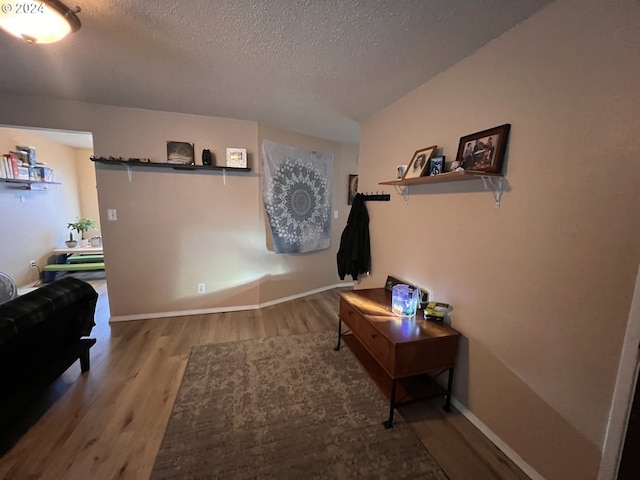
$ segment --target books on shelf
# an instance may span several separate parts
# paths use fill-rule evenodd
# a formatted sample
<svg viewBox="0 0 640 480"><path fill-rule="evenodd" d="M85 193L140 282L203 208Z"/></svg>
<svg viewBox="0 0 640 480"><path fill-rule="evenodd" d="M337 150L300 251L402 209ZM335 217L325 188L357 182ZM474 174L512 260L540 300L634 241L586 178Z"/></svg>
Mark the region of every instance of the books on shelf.
<svg viewBox="0 0 640 480"><path fill-rule="evenodd" d="M19 173L18 168L21 164L21 162L19 166L19 161L17 157L14 153L10 153L6 154L3 154L2 161L2 168L0 171L3 177L9 179L15 179L19 178Z"/></svg>
<svg viewBox="0 0 640 480"><path fill-rule="evenodd" d="M25 166L36 166L36 151L35 147L25 146L16 145L16 150L19 155L21 160Z"/></svg>
<svg viewBox="0 0 640 480"><path fill-rule="evenodd" d="M17 176L14 178L21 180L30 180L30 176L29 167L20 166L16 167L18 168L17 172L18 172Z"/></svg>
<svg viewBox="0 0 640 480"><path fill-rule="evenodd" d="M41 167L37 167L35 168L40 169L41 173L42 180L46 182L54 182L55 180L54 176L54 172L50 167L46 167L42 166Z"/></svg>
<svg viewBox="0 0 640 480"><path fill-rule="evenodd" d="M3 153L0 162L0 179L17 180L21 180L35 182L54 182L54 171L50 167L41 165L31 161L31 159L21 160L20 156L15 152Z"/></svg>

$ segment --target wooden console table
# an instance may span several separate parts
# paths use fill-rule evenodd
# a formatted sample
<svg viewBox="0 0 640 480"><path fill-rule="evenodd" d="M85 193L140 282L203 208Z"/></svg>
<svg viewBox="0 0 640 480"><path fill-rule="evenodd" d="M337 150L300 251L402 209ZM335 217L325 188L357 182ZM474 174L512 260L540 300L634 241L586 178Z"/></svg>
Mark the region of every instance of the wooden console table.
<svg viewBox="0 0 640 480"><path fill-rule="evenodd" d="M425 387L430 387L432 397L435 382L428 380L448 371L447 389L443 392L437 385L437 394L446 396L444 411L450 411L450 407L454 369L460 333L445 324L424 320L420 310L414 319L401 318L391 313L391 292L383 288L339 292L340 301L337 351L343 339L349 348L390 401L389 416L384 423L385 428L392 428L394 411L397 406L427 396ZM343 322L349 331L343 332ZM435 370L440 370L438 374L432 375Z"/></svg>

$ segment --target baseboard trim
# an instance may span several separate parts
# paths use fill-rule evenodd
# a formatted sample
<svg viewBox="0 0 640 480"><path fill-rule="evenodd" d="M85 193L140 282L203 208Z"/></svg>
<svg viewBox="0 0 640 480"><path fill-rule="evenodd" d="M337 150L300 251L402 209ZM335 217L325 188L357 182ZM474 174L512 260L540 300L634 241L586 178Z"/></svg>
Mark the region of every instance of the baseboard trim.
<svg viewBox="0 0 640 480"><path fill-rule="evenodd" d="M490 429L463 405L453 397L451 400L454 407L466 418L484 435L498 448L517 466L532 480L546 480L536 470L527 463L497 435Z"/></svg>
<svg viewBox="0 0 640 480"><path fill-rule="evenodd" d="M165 318L173 317L190 316L215 313L232 312L237 311L250 310L259 308L259 305L247 305L243 306L236 306L200 309L180 311L160 312L145 314L141 314L117 316L110 316L109 323L128 321L143 320Z"/></svg>
<svg viewBox="0 0 640 480"><path fill-rule="evenodd" d="M348 283L340 283L327 286L308 291L302 293L280 298L259 304L257 308L262 308L271 306L300 298L335 288L339 288L353 286L353 282Z"/></svg>
<svg viewBox="0 0 640 480"><path fill-rule="evenodd" d="M285 297L258 304L210 308L180 311L162 312L116 316L110 316L109 323L118 322L142 320L197 315L252 310L271 306L300 298L335 288L353 287L354 282L344 282L327 286Z"/></svg>

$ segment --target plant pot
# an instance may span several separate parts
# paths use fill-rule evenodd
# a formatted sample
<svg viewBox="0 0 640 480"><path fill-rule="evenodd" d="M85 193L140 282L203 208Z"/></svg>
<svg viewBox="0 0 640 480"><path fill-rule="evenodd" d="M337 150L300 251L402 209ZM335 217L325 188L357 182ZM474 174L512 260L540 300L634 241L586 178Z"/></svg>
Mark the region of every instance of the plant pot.
<svg viewBox="0 0 640 480"><path fill-rule="evenodd" d="M72 248L77 246L77 241L73 240L75 241L65 241L65 244L68 246L66 247Z"/></svg>
<svg viewBox="0 0 640 480"><path fill-rule="evenodd" d="M89 247L90 245L90 240L88 239L81 239L80 242L80 247Z"/></svg>

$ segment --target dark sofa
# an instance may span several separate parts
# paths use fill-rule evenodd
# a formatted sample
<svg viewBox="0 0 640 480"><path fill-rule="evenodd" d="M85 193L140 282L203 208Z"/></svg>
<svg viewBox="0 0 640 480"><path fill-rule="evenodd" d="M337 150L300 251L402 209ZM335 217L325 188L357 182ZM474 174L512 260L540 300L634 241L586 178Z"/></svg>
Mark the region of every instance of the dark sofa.
<svg viewBox="0 0 640 480"><path fill-rule="evenodd" d="M89 350L96 340L88 337L94 325L94 317L98 294L90 284L81 280L68 277L43 286L31 292L0 305L0 426L11 421L17 412L36 397L79 358L82 372L89 370Z"/></svg>

